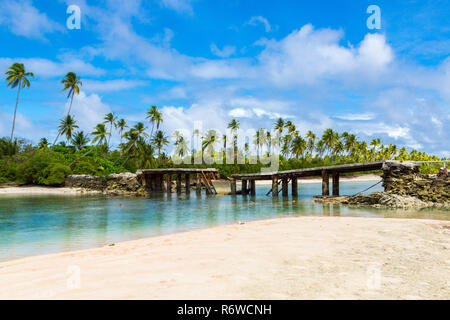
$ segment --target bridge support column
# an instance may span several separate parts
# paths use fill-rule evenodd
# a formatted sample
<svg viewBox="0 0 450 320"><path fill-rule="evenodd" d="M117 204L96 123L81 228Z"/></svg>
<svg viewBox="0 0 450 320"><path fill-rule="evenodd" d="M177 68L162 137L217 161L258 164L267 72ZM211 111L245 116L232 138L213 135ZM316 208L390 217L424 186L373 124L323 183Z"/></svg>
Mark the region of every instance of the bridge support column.
<svg viewBox="0 0 450 320"><path fill-rule="evenodd" d="M335 196L339 196L339 172L333 172L332 175L332 195Z"/></svg>
<svg viewBox="0 0 450 320"><path fill-rule="evenodd" d="M167 193L171 193L172 191L172 179L171 174L167 174L166 177L166 191Z"/></svg>
<svg viewBox="0 0 450 320"><path fill-rule="evenodd" d="M176 191L178 194L181 193L182 178L181 174L177 174L176 179Z"/></svg>
<svg viewBox="0 0 450 320"><path fill-rule="evenodd" d="M325 196L329 196L329 174L327 170L322 170L322 195Z"/></svg>
<svg viewBox="0 0 450 320"><path fill-rule="evenodd" d="M254 179L250 180L250 194L251 196L255 196L256 194L256 184Z"/></svg>
<svg viewBox="0 0 450 320"><path fill-rule="evenodd" d="M294 197L298 197L298 181L297 177L292 177L292 183L291 187L292 191L292 196Z"/></svg>
<svg viewBox="0 0 450 320"><path fill-rule="evenodd" d="M241 186L242 191L242 195L247 195L248 193L247 184L247 180L242 180L242 188Z"/></svg>
<svg viewBox="0 0 450 320"><path fill-rule="evenodd" d="M201 192L201 178L200 174L197 174L196 177L196 194L200 194Z"/></svg>
<svg viewBox="0 0 450 320"><path fill-rule="evenodd" d="M283 178L282 179L282 196L284 197L288 197L288 179L289 178L285 177Z"/></svg>
<svg viewBox="0 0 450 320"><path fill-rule="evenodd" d="M186 173L185 176L185 193L188 194L190 193L190 174Z"/></svg>
<svg viewBox="0 0 450 320"><path fill-rule="evenodd" d="M278 176L277 178L276 176L272 178L272 196L274 197L278 197Z"/></svg>
<svg viewBox="0 0 450 320"><path fill-rule="evenodd" d="M236 179L232 179L230 184L231 188L231 195L236 195Z"/></svg>

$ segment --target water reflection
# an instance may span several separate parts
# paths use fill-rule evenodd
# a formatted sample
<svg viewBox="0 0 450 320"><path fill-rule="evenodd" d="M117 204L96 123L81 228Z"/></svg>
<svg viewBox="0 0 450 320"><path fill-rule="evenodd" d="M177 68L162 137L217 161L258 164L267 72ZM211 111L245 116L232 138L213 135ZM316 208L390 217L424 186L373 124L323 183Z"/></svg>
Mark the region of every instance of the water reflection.
<svg viewBox="0 0 450 320"><path fill-rule="evenodd" d="M298 198L286 197L273 198L265 196L269 187L257 187L256 196L208 196L203 193L199 195L194 191L190 194L161 194L146 198L110 198L95 196L68 197L60 196L0 196L0 260L7 260L25 256L96 247L115 242L190 230L244 221L273 218L283 216L348 216L402 218L422 218L450 220L450 211L438 210L406 211L402 210L385 210L369 208L351 208L332 205L316 205L311 203L312 196L321 192L321 184L301 185ZM342 183L341 190L343 194L353 194L367 188L371 183Z"/></svg>

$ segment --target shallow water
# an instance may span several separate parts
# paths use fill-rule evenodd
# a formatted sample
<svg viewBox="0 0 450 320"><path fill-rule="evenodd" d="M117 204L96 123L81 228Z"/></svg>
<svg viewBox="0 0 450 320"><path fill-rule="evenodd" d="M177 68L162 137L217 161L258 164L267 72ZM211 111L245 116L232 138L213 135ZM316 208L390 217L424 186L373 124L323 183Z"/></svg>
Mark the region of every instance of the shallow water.
<svg viewBox="0 0 450 320"><path fill-rule="evenodd" d="M40 195L0 196L0 261L4 261L27 256L90 248L117 242L234 223L240 221L258 220L286 216L342 216L404 218L420 218L450 220L450 211L439 210L413 211L364 208L349 208L342 206L311 204L312 195L321 194L321 184L298 185L300 195L297 199L287 198L274 199L265 196L270 186L258 186L256 197L230 196L207 196L203 194L199 197L193 192L189 195L162 195L149 198L133 198L90 196L54 196ZM352 195L371 186L374 182L341 182L341 194ZM381 191L381 186L377 186L369 191Z"/></svg>

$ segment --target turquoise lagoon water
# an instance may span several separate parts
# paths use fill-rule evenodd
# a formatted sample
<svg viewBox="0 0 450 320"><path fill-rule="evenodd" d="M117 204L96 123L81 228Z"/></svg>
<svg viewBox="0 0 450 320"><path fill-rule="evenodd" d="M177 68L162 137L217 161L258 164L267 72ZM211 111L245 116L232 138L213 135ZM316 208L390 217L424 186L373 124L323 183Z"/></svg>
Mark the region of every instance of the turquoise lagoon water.
<svg viewBox="0 0 450 320"><path fill-rule="evenodd" d="M321 193L321 184L298 185L300 195L298 199L286 198L273 199L265 196L270 186L258 186L256 197L230 196L197 196L194 191L189 195L161 195L148 198L136 198L89 196L48 196L40 195L0 196L0 262L27 256L98 247L117 242L235 223L239 221L248 221L287 216L338 216L408 218L422 218L450 220L450 211L429 210L425 211L384 210L369 208L351 208L340 206L311 204L312 195ZM352 195L371 186L374 182L342 182L341 193ZM369 191L380 191L382 187L378 186Z"/></svg>

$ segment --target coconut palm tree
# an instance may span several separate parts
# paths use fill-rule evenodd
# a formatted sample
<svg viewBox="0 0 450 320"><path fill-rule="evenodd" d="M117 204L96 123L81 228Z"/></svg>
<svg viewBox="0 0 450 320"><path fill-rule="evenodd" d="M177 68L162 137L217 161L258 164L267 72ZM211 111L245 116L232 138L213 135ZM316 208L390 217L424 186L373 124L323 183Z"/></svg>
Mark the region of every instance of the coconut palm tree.
<svg viewBox="0 0 450 320"><path fill-rule="evenodd" d="M27 77L34 77L34 74L31 72L26 72L24 64L19 63L15 63L9 67L5 73L7 76L6 80L7 82L7 87L11 87L11 89L18 88L18 90L14 112L12 127L10 140L12 144L14 135L15 123L20 93L21 89L25 87L30 87L30 83Z"/></svg>
<svg viewBox="0 0 450 320"><path fill-rule="evenodd" d="M314 151L316 136L311 130L309 130L306 135L307 139L307 148L311 156L312 156L313 151Z"/></svg>
<svg viewBox="0 0 450 320"><path fill-rule="evenodd" d="M41 149L45 150L46 149L47 149L49 144L47 139L45 138L41 138L38 144L38 148Z"/></svg>
<svg viewBox="0 0 450 320"><path fill-rule="evenodd" d="M158 130L160 125L163 121L161 112L159 112L157 107L153 105L148 109L150 110L145 113L147 114L146 119L150 119L149 120L152 125L152 128L150 136L151 136L152 138L155 125L156 123L156 129Z"/></svg>
<svg viewBox="0 0 450 320"><path fill-rule="evenodd" d="M296 159L299 159L300 156L302 156L302 158L307 147L307 143L300 135L296 135L292 140L291 149L292 154L295 155Z"/></svg>
<svg viewBox="0 0 450 320"><path fill-rule="evenodd" d="M77 131L72 138L72 142L76 149L78 150L82 150L90 141L89 137L83 132L85 131Z"/></svg>
<svg viewBox="0 0 450 320"><path fill-rule="evenodd" d="M170 143L167 137L164 133L163 131L159 130L157 131L156 131L151 141L158 151L158 157L161 157L161 150Z"/></svg>
<svg viewBox="0 0 450 320"><path fill-rule="evenodd" d="M122 136L123 132L128 126L123 118L122 118L116 122L116 127L119 131L120 139L120 143L122 143Z"/></svg>
<svg viewBox="0 0 450 320"><path fill-rule="evenodd" d="M106 115L104 118L105 121L104 122L105 124L109 124L110 126L109 135L107 145L108 149L110 145L110 138L111 140L113 126L117 127L116 122L117 118L114 114L114 113L111 112L107 114Z"/></svg>
<svg viewBox="0 0 450 320"><path fill-rule="evenodd" d="M254 138L253 143L257 148L257 156L259 159L260 155L260 151L262 148L266 143L266 137L265 130L262 128L261 128L257 131L256 132Z"/></svg>
<svg viewBox="0 0 450 320"><path fill-rule="evenodd" d="M60 121L59 131L61 135L65 135L66 137L67 142L68 142L72 139L72 135L75 128L78 128L78 125L76 125L76 121L75 120L72 116L68 115L65 118Z"/></svg>
<svg viewBox="0 0 450 320"><path fill-rule="evenodd" d="M227 128L231 130L233 138L234 154L234 158L236 162L237 159L237 155L238 151L237 144L237 131L239 130L240 126L240 124L238 120L232 119L229 123L227 127Z"/></svg>
<svg viewBox="0 0 450 320"><path fill-rule="evenodd" d="M79 78L76 74L72 72L68 72L65 77L61 82L64 86L64 87L62 91L69 90L67 98L71 98L70 103L69 109L67 115L70 115L70 113L72 106L74 94L79 94L82 83Z"/></svg>

